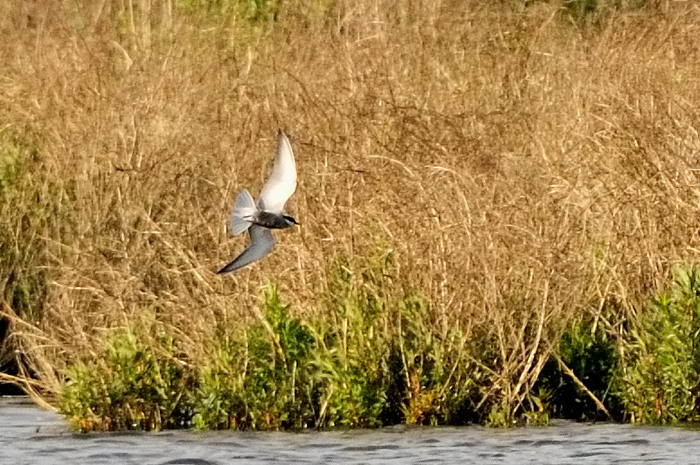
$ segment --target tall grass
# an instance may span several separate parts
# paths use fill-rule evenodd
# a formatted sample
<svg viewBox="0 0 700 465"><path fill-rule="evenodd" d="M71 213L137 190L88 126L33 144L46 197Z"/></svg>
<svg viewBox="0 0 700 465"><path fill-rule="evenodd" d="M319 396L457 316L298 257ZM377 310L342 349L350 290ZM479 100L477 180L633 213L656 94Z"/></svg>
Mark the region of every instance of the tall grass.
<svg viewBox="0 0 700 465"><path fill-rule="evenodd" d="M0 124L4 178L24 166L27 174L2 192L2 255L3 317L10 327L7 354L21 348L27 388L46 399L59 392L80 364L91 363L122 334L138 334L134 351L143 352L153 366L185 366L229 392L252 380L236 364L242 354L275 381L281 397L260 391L254 400L227 394L196 418L205 425L268 422L237 409L311 395L310 407L287 419L271 414L270 426L308 423L362 425L399 421L422 423L476 420L507 425L527 412L544 412L547 396L533 387L574 323L585 321L620 348L644 309L643 302L668 279L675 264L696 262L699 225L696 159L700 145L697 29L700 12L691 2L647 2L627 8L597 8L595 21L578 21L568 5L557 2L266 2L226 3L207 9L194 2L55 2L48 8L10 2L0 6L1 53ZM299 188L288 207L304 226L279 237L274 253L253 267L224 280L213 272L243 247L242 240L228 240L225 227L234 196L243 186L257 192L268 171L278 126L290 133L299 171ZM291 307L273 317L259 304L260 286L272 278ZM286 349L264 334L284 334L278 323L311 345L277 360ZM134 421L165 427L164 410L144 408ZM159 333L176 341L176 351L161 360ZM560 358L580 382L584 377L572 358ZM381 271L372 255L391 257L392 266ZM476 379L461 377L465 367L473 367ZM392 396L371 397L377 386ZM350 283L338 278L345 265ZM301 394L296 381L308 383ZM351 343L358 354L348 359Z"/></svg>

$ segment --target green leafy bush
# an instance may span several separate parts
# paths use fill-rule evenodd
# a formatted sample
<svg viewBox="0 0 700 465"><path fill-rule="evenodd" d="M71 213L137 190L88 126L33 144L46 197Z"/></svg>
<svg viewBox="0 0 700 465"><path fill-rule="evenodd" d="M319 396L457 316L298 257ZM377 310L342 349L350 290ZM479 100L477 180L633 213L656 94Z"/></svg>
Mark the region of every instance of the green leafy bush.
<svg viewBox="0 0 700 465"><path fill-rule="evenodd" d="M651 305L642 312L626 344L627 362L623 377L622 397L631 420L638 423L663 423L696 422L700 420L700 349L700 275L696 266L677 269L671 288L654 299Z"/></svg>
<svg viewBox="0 0 700 465"><path fill-rule="evenodd" d="M158 345L146 345L131 330L121 330L111 337L102 353L94 360L77 362L68 369L67 380L60 393L58 405L59 411L68 417L75 427L83 431L133 429L155 430L188 426L192 415L189 393L192 387L193 377L185 363L175 358L173 354L177 350L171 338L161 338Z"/></svg>
<svg viewBox="0 0 700 465"><path fill-rule="evenodd" d="M281 304L276 286L271 285L266 288L263 306L264 313L258 322L247 328L233 331L225 328L216 342L213 355L210 362L201 372L198 394L197 413L194 420L199 428L228 428L232 427L260 429L299 428L315 423L314 399L318 396L310 369L309 360L312 352L316 346L314 336L301 320L291 317L289 307Z"/></svg>
<svg viewBox="0 0 700 465"><path fill-rule="evenodd" d="M619 386L619 364L617 347L613 338L590 320L575 321L561 339L557 352L560 362L554 356L549 360L538 379L534 389L539 395L550 416L578 420L608 419L590 395L580 386L579 381L598 399L603 403L614 418L622 419L622 411L617 390ZM575 379L562 367L561 362L572 372Z"/></svg>

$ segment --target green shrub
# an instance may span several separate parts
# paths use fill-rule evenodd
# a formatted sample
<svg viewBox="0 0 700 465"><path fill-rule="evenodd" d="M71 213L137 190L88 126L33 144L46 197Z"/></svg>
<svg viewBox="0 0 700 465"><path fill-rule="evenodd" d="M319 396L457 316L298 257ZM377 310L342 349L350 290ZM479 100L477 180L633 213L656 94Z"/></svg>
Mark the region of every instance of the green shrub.
<svg viewBox="0 0 700 465"><path fill-rule="evenodd" d="M249 328L235 330L223 329L215 348L211 361L201 372L198 397L197 413L194 420L199 428L228 428L232 427L260 429L301 428L315 423L315 400L318 396L310 369L309 358L316 345L312 334L302 321L291 316L288 306L281 304L276 286L270 284L265 292L263 317Z"/></svg>
<svg viewBox="0 0 700 465"><path fill-rule="evenodd" d="M562 362L571 370L576 378L601 401L615 418L622 419L622 410L617 393L619 366L617 347L613 338L590 320L575 321L561 339L557 353ZM547 363L539 377L534 389L551 417L579 420L608 419L590 396L561 366L556 357L552 357Z"/></svg>
<svg viewBox="0 0 700 465"><path fill-rule="evenodd" d="M476 417L466 407L473 407L480 371L468 358L469 342L459 329L451 327L442 333L436 333L428 301L416 296L394 297L384 291L390 288L383 285L391 265L388 259L375 261L360 273L353 273L346 262L339 261L333 266L328 294L326 313L306 322L291 316L289 307L281 304L276 286L271 285L266 289L261 319L247 328L222 328L212 352L209 364L201 371L194 423L201 428L242 428L265 429L319 427L373 427L398 423L425 424L463 423Z"/></svg>
<svg viewBox="0 0 700 465"><path fill-rule="evenodd" d="M435 322L429 302L424 298L411 293L393 295L390 279L394 274L392 254L375 254L361 273L351 273L348 262L336 262L329 289L328 321L319 328L321 352L317 360L324 388L321 424L351 426L377 426L401 423L416 424L461 424L476 418L472 410L483 372L471 362L475 346L462 332L458 325L440 326Z"/></svg>
<svg viewBox="0 0 700 465"><path fill-rule="evenodd" d="M380 286L385 269L376 262L359 274L353 273L346 261L340 259L333 264L328 285L326 316L315 324L320 349L313 363L317 371L317 378L323 388L318 421L319 425L355 427L379 426L392 419L389 389L393 384L391 364L389 360L391 333L385 289Z"/></svg>
<svg viewBox="0 0 700 465"><path fill-rule="evenodd" d="M145 345L131 330L121 330L111 337L102 353L94 360L77 362L68 369L66 382L60 392L58 406L61 413L67 416L74 426L83 431L133 429L155 430L188 426L192 415L189 394L193 384L193 375L185 364L171 355L176 351L172 338L161 337L158 346Z"/></svg>
<svg viewBox="0 0 700 465"><path fill-rule="evenodd" d="M635 324L630 338L626 343L627 367L623 375L623 386L621 394L627 411L634 423L662 423L697 422L700 418L699 404L700 360L700 275L696 266L677 269L671 289L657 296L649 307L644 310Z"/></svg>

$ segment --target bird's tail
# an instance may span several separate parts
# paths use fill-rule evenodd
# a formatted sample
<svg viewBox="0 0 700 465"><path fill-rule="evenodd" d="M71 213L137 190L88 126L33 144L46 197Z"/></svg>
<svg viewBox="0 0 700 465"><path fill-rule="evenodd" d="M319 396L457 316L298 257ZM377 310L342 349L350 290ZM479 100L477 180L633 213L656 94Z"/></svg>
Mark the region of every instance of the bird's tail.
<svg viewBox="0 0 700 465"><path fill-rule="evenodd" d="M230 224L230 230L233 235L236 235L246 231L251 225L251 221L254 217L257 211L254 201L250 193L245 188L237 197L235 202Z"/></svg>

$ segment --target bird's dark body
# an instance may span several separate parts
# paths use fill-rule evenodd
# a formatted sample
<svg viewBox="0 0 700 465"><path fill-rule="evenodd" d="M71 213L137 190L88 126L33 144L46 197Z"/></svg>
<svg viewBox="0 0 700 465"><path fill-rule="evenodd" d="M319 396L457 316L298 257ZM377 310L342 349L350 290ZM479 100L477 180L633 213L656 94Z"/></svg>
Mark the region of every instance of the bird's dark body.
<svg viewBox="0 0 700 465"><path fill-rule="evenodd" d="M272 229L284 229L290 227L298 223L292 217L285 215L277 214L261 210L259 210L251 221L252 223Z"/></svg>

